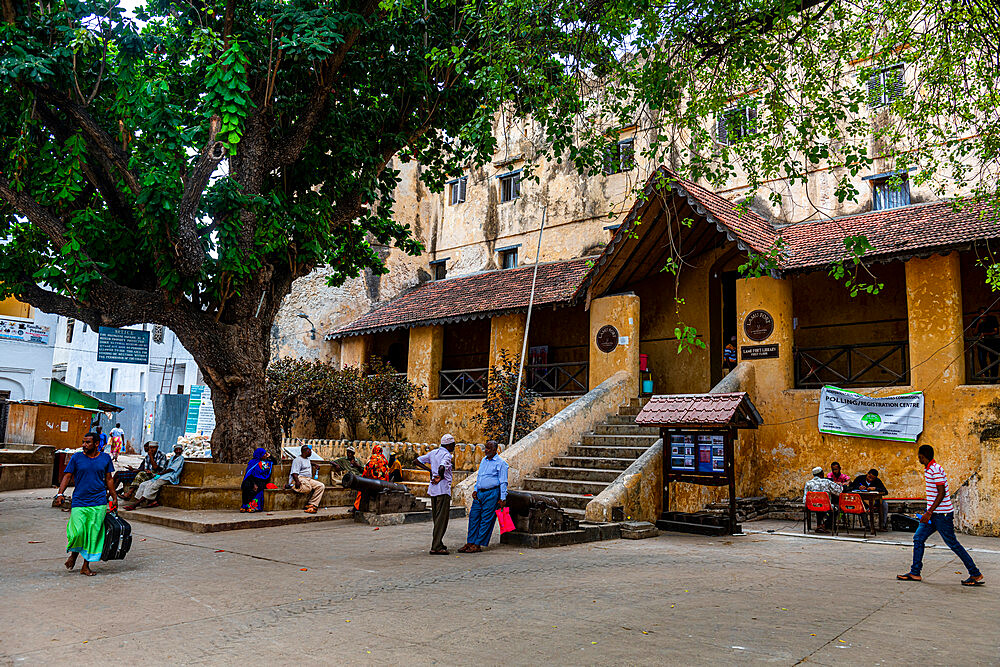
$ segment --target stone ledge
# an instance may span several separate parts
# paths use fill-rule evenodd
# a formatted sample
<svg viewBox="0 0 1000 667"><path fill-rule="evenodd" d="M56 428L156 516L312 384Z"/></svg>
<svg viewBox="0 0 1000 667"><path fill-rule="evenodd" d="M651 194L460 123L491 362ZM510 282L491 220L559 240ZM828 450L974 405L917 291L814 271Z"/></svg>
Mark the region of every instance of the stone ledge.
<svg viewBox="0 0 1000 667"><path fill-rule="evenodd" d="M148 508L131 511L121 510L120 515L127 520L152 524L197 533L206 533L309 523L350 519L350 507L321 508L315 515L293 510L272 512L245 513L217 510L184 510L167 507Z"/></svg>

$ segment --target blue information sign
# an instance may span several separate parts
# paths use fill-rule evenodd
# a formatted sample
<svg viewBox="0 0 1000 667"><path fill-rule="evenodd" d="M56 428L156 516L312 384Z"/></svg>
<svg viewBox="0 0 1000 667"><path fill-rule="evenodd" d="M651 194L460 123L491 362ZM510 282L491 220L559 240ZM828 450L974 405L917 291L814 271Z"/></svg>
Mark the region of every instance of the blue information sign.
<svg viewBox="0 0 1000 667"><path fill-rule="evenodd" d="M150 335L147 331L106 327L100 327L98 344L97 361L102 362L144 364L148 364Z"/></svg>

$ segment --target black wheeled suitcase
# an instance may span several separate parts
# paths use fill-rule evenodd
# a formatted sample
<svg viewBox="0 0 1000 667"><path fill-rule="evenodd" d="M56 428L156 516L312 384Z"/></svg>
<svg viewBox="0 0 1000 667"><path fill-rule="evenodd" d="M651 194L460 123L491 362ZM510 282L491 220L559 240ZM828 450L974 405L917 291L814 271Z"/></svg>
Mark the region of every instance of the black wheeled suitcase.
<svg viewBox="0 0 1000 667"><path fill-rule="evenodd" d="M104 521L105 537L101 560L106 561L124 559L130 549L132 542L131 525L115 512L109 512L106 516Z"/></svg>

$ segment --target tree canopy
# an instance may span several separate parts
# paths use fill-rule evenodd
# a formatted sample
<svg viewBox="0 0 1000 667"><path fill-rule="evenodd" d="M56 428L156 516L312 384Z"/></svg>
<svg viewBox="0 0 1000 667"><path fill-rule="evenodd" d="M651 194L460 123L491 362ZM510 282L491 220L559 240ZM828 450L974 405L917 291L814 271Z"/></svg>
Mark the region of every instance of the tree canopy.
<svg viewBox="0 0 1000 667"><path fill-rule="evenodd" d="M152 0L129 18L115 0L1 0L0 16L0 297L13 295L44 310L83 320L96 327L153 322L171 327L202 367L218 414L213 449L224 460L234 460L259 444L276 445L278 434L263 387L271 323L293 280L324 264L334 282L384 267L372 244L390 244L412 254L421 251L409 228L393 216L393 191L400 178L392 160L419 161L423 182L436 191L450 175L494 159L496 117L507 114L530 118L540 157L569 160L581 171L600 166L609 130L639 121L653 130L647 159L671 162L686 174L718 181L741 169L755 187L771 179L805 179L816 165L838 165L855 174L884 151L901 167L919 163L922 178L940 177L984 195L996 192L998 27L996 6L983 0L955 1L723 0L474 0ZM897 61L911 68L916 83L871 114L872 78ZM733 107L734 99L746 99L755 111L742 130L720 144L713 121ZM858 196L845 178L837 196Z"/></svg>

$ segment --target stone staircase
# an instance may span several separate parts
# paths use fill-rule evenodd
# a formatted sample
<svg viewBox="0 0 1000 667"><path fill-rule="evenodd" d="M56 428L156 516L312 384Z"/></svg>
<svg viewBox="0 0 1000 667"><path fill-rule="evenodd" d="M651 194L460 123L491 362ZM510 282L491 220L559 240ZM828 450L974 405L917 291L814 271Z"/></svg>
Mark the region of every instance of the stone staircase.
<svg viewBox="0 0 1000 667"><path fill-rule="evenodd" d="M596 426L593 432L584 434L580 443L569 448L567 455L554 458L549 465L540 469L538 476L524 479L523 490L554 497L569 516L583 520L588 502L598 495L654 443L659 437L659 428L635 425L635 417L647 399L632 399L628 406L621 407L617 415L612 415L604 422Z"/></svg>

